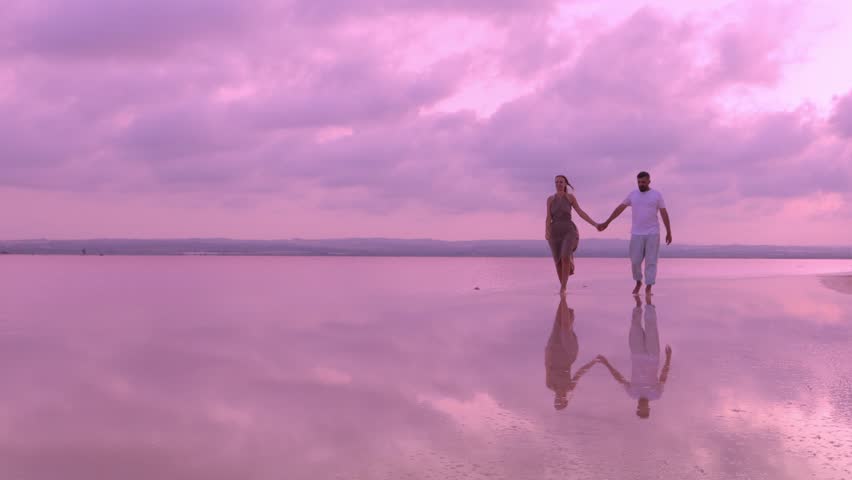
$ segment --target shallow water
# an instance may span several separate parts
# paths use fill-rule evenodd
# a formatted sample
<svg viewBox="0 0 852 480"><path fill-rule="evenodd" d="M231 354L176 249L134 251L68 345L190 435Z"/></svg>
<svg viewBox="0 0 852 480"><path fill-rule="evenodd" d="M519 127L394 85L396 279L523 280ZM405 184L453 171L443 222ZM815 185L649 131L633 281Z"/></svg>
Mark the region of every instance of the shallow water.
<svg viewBox="0 0 852 480"><path fill-rule="evenodd" d="M653 345L653 319L636 310L627 264L619 259L580 259L561 317L553 267L547 259L270 258L257 257L2 257L0 287L0 479L197 479L691 478L852 479L852 296L825 287L815 274L852 271L850 261L700 260L663 259L653 301L661 355L636 358L639 346ZM637 416L637 401L602 362L595 362L570 391L565 409L554 409L555 393L547 385L549 363L553 389L565 388L583 365L602 355L627 383L639 384L632 366L650 364L655 383L665 362L665 345L672 346L669 376L649 405L648 419Z"/></svg>

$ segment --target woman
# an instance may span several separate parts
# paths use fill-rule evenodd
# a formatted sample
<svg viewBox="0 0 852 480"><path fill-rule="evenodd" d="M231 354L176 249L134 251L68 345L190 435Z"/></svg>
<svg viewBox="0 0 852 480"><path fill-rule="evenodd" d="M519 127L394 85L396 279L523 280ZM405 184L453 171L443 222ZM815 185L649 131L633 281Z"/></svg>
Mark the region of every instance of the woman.
<svg viewBox="0 0 852 480"><path fill-rule="evenodd" d="M597 229L598 224L589 217L580 207L575 196L567 191L569 186L573 189L566 176L558 174L555 178L556 193L547 199L546 238L549 244L556 265L557 273L561 286L560 294L565 294L567 287L567 281L569 276L574 274L574 253L578 246L579 240L578 230L572 219L572 207L576 210L579 216Z"/></svg>
<svg viewBox="0 0 852 480"><path fill-rule="evenodd" d="M546 385L554 394L554 409L561 410L566 408L569 402L569 397L576 387L581 377L595 365L596 359L585 364L572 376L572 367L577 359L579 349L578 338L574 331L574 311L566 303L565 296L561 296L551 333L545 349Z"/></svg>

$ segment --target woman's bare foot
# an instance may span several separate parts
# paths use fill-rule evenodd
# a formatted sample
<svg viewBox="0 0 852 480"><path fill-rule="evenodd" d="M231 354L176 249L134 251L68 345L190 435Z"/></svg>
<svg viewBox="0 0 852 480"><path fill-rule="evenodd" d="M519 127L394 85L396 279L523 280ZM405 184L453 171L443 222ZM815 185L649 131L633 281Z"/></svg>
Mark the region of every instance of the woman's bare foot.
<svg viewBox="0 0 852 480"><path fill-rule="evenodd" d="M634 295L638 295L641 288L642 283L641 282L637 282L635 287L632 293Z"/></svg>
<svg viewBox="0 0 852 480"><path fill-rule="evenodd" d="M567 288L566 286L562 286L560 290L560 295L565 296L567 292Z"/></svg>

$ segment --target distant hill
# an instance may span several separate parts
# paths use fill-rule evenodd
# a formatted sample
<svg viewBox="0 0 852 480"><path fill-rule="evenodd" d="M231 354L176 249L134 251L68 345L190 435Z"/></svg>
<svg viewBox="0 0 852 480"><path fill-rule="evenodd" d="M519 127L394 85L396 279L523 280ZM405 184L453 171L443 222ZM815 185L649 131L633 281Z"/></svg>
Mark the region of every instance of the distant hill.
<svg viewBox="0 0 852 480"><path fill-rule="evenodd" d="M418 256L481 257L548 257L550 253L544 240L496 240L446 241L426 239L412 240L372 238L312 240L293 239L289 240L239 240L210 238L206 239L172 239L152 240L144 239L38 240L0 241L0 252L7 254L42 254L89 255L262 255L287 256ZM661 249L661 256L689 258L805 258L852 259L852 247L815 247L755 245L687 245L675 244ZM581 242L577 257L626 257L627 240L588 239Z"/></svg>

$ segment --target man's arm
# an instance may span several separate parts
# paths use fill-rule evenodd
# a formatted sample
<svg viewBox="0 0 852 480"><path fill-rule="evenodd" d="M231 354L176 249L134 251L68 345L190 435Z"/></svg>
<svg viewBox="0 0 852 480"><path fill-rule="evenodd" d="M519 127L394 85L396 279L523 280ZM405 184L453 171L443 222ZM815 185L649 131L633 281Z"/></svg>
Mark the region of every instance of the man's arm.
<svg viewBox="0 0 852 480"><path fill-rule="evenodd" d="M670 223L670 219L668 214L666 208L661 208L660 211L661 216L667 232L666 239L666 243L667 245L672 243L672 236Z"/></svg>
<svg viewBox="0 0 852 480"><path fill-rule="evenodd" d="M668 344L665 350L666 354L666 358L664 366L663 366L659 380L661 384L665 384L670 369L671 363L672 349Z"/></svg>
<svg viewBox="0 0 852 480"><path fill-rule="evenodd" d="M603 231L604 229L608 227L609 223L619 216L627 207L629 205L621 204L617 207L616 207L610 217L598 227L599 231Z"/></svg>

